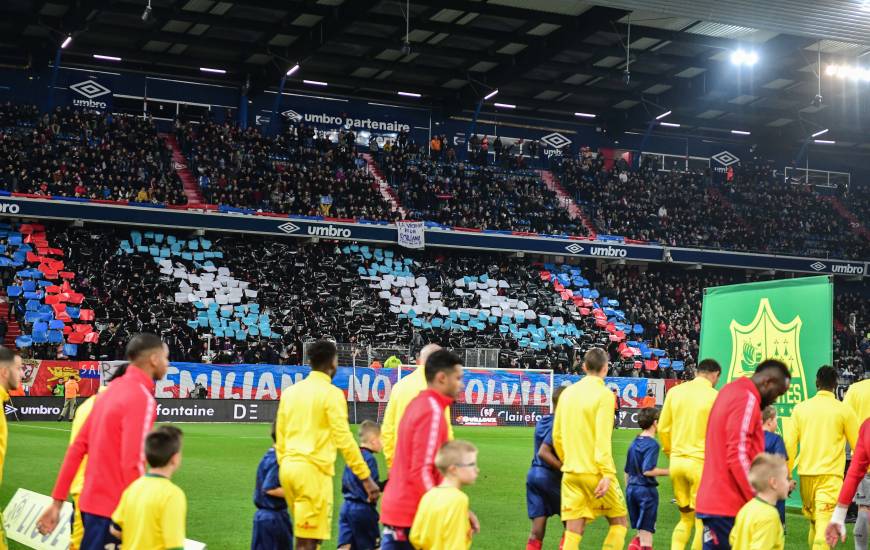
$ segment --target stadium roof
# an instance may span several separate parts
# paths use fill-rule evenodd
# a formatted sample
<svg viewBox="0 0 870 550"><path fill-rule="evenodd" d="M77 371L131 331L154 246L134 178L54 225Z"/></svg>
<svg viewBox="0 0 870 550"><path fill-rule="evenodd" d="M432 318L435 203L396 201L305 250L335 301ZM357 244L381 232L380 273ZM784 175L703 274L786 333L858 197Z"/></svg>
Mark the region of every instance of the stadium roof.
<svg viewBox="0 0 870 550"><path fill-rule="evenodd" d="M323 90L302 80L326 82L329 92L435 106L450 114L473 110L478 100L496 88L500 93L490 101L517 106L510 113L554 120L574 119L576 112L598 115L594 122L619 130L642 129L660 113L673 111L666 121L709 136L730 134L734 130L800 139L829 126L840 145L858 145L867 139L869 71L857 80L826 75L827 65L870 68L870 2L863 0L769 0L762 3L745 0L622 0L603 2L572 0L280 0L153 0L149 21L142 20L147 0L6 0L0 8L0 55L4 64L46 64L69 32L75 37L64 53L63 63L104 68L109 61L94 59L93 54L123 58L120 68L239 85L249 78L254 91L275 87L287 70L299 62L301 68L286 80L288 89ZM760 61L752 67L733 65L731 55L738 50L757 53ZM819 50L823 69L820 107L810 104L818 89ZM401 51L406 32L406 11L410 55ZM396 96L399 91L421 94L420 99ZM204 73L202 67L224 70L226 74ZM630 81L623 78L629 57Z"/></svg>

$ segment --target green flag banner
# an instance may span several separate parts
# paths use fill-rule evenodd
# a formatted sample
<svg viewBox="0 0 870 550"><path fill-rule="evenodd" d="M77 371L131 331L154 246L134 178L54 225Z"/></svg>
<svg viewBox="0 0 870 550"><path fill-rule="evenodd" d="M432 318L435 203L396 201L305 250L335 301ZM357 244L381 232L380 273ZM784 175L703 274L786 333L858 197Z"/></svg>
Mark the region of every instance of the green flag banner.
<svg viewBox="0 0 870 550"><path fill-rule="evenodd" d="M833 363L833 285L830 277L819 276L706 288L703 301L699 359L710 358L717 360L723 366L723 374L720 378L719 387L739 377L751 376L759 363L766 359L778 359L787 365L791 373L791 382L788 391L775 402L779 419L790 417L794 405L816 394L815 379L817 370L824 365ZM801 504L799 492L795 490L786 502L789 507L799 508ZM787 421L780 420L780 432L788 428Z"/></svg>
<svg viewBox="0 0 870 550"><path fill-rule="evenodd" d="M819 367L833 363L833 287L831 277L819 276L706 288L703 302L699 358L715 358L723 367L723 375L720 379L719 387L739 377L751 376L759 363L766 359L779 359L787 365L792 375L790 388L776 403L778 416L789 417L793 406L815 394L815 376Z"/></svg>

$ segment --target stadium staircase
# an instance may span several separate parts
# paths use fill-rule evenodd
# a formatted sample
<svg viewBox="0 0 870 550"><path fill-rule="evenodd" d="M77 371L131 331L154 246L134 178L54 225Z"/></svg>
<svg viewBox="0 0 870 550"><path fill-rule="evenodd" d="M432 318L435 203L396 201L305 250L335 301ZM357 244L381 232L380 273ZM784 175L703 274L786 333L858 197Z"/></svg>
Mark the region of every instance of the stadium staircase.
<svg viewBox="0 0 870 550"><path fill-rule="evenodd" d="M184 193L187 198L189 205L193 206L202 205L204 201L200 188L195 178L187 166L187 161L177 141L175 135L167 133L158 135L163 138L166 144L172 151L172 162L177 174L182 182Z"/></svg>
<svg viewBox="0 0 870 550"><path fill-rule="evenodd" d="M366 153L362 155L366 162L369 170L373 175L378 186L381 195L386 202L391 205L391 211L401 213L402 220L407 218L407 211L403 208L399 199L395 192L389 184L375 161L370 154Z"/></svg>
<svg viewBox="0 0 870 550"><path fill-rule="evenodd" d="M551 172L547 170L541 170L539 173L542 180L547 188L556 194L557 198L562 202L572 219L580 219L583 225L587 230L590 236L594 238L597 232L591 221L586 215L584 211L577 205L563 187L556 176Z"/></svg>
<svg viewBox="0 0 870 550"><path fill-rule="evenodd" d="M870 231L848 208L838 197L832 196L824 196L823 198L829 202L835 211L845 219L847 220L854 233L865 238L865 239L870 240Z"/></svg>
<svg viewBox="0 0 870 550"><path fill-rule="evenodd" d="M10 305L8 301L3 301L0 305L0 318L7 320L7 332L3 344L7 349L16 349L15 341L21 334L21 330L16 320L9 317L9 311Z"/></svg>

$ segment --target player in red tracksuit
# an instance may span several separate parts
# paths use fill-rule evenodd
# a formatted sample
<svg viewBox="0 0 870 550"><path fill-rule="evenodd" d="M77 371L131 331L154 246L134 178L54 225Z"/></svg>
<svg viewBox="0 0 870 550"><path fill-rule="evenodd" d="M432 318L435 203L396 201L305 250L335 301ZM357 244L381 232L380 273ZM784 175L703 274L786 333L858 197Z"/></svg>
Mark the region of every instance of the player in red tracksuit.
<svg viewBox="0 0 870 550"><path fill-rule="evenodd" d="M153 395L154 381L164 377L168 369L168 349L158 336L151 334L137 334L127 345L126 354L130 364L122 377L114 381L95 403L92 411L75 440L68 449L52 493L54 502L45 509L37 522L37 527L42 534L51 533L57 525L61 507L68 495L70 485L84 456L88 457L83 488L78 501L85 530L80 550L102 550L110 544L121 544L109 531L111 517L125 488L145 473L144 462L144 441L156 418L156 402Z"/></svg>
<svg viewBox="0 0 870 550"><path fill-rule="evenodd" d="M752 377L735 379L721 389L710 412L706 434L704 466L696 502L696 515L704 523L703 550L730 550L729 536L738 512L743 505L754 497L754 492L748 478L749 468L754 458L765 449L761 415L762 410L787 391L790 381L790 374L786 365L777 360L766 360L759 364Z"/></svg>
<svg viewBox="0 0 870 550"><path fill-rule="evenodd" d="M462 389L462 379L463 371L460 357L452 352L442 349L432 353L427 359L424 368L428 389L422 392L410 402L399 423L395 451L387 485L382 498L381 521L384 526L381 546L381 550L412 550L408 532L413 522L420 500L424 493L441 482L442 477L435 465L435 457L438 450L448 439L447 423L443 412L453 401Z"/></svg>
<svg viewBox="0 0 870 550"><path fill-rule="evenodd" d="M859 486L867 473L870 466L870 418L862 424L850 466L847 472L843 485L839 494L837 506L825 532L827 544L833 548L838 540L845 543L846 537L845 520L847 511L855 496ZM855 547L858 548L858 540Z"/></svg>

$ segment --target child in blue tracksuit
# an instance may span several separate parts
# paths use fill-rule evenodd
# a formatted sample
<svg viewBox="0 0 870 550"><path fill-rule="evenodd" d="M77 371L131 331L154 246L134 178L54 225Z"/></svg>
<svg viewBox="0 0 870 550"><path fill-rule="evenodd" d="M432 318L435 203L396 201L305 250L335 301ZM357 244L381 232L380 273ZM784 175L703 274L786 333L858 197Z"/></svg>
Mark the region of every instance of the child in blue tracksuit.
<svg viewBox="0 0 870 550"><path fill-rule="evenodd" d="M651 550L656 521L659 498L656 476L669 476L669 470L657 467L657 463L660 447L655 438L659 413L656 408L643 408L638 413L638 422L642 432L632 443L629 448L624 471L626 476L626 501L632 529L637 529L637 536L629 542L628 550Z"/></svg>
<svg viewBox="0 0 870 550"><path fill-rule="evenodd" d="M251 550L293 550L293 532L287 505L279 479L279 470L274 445L266 453L258 466L256 484L253 499L257 510L254 517ZM273 422L271 434L274 443L276 435Z"/></svg>
<svg viewBox="0 0 870 550"><path fill-rule="evenodd" d="M787 452L783 438L777 432L777 414L775 406L771 405L762 410L762 416L765 448L763 452L781 456L788 461ZM785 527L785 500L777 500L776 506L784 529ZM791 477L791 471L788 476Z"/></svg>
<svg viewBox="0 0 870 550"><path fill-rule="evenodd" d="M368 501L368 495L358 477L346 465L342 478L342 487L343 501L339 515L338 550L374 550L380 547L379 515L375 504ZM360 424L358 433L362 455L370 469L372 480L380 484L378 467L375 454L382 450L381 434L380 426L372 421L365 421Z"/></svg>

